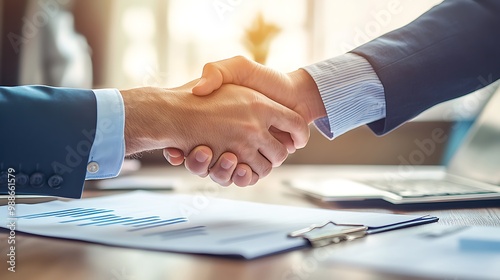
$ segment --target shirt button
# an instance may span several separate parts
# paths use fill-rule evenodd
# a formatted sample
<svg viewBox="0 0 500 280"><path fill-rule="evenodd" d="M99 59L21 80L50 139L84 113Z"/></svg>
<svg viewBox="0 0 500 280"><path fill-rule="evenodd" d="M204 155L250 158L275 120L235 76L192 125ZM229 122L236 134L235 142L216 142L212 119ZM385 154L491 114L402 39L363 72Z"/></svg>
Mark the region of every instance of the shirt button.
<svg viewBox="0 0 500 280"><path fill-rule="evenodd" d="M93 174L98 172L99 170L99 164L96 162L89 162L87 166L87 170L88 172Z"/></svg>

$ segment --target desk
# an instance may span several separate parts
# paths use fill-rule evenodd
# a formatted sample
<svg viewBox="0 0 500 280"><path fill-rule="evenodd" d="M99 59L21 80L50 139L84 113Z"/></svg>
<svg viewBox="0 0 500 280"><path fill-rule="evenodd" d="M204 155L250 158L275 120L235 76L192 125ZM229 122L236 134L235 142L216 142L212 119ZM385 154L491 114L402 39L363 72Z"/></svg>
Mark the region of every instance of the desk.
<svg viewBox="0 0 500 280"><path fill-rule="evenodd" d="M41 237L18 233L16 237L16 273L7 272L6 257L7 231L3 230L0 233L0 280L13 279L17 280L38 279L42 280L77 279L109 280L154 279L184 280L191 279L257 279L261 280L274 279L292 280L315 279L421 279L395 275L342 264L326 264L327 250L321 248L295 251L248 261L216 257L151 251L114 247L83 242ZM192 176L181 167L147 168L140 171L141 175L170 176L179 178L180 183L175 192L193 194L201 198L210 198L214 197L307 207L320 207L360 211L395 213L428 214L440 217L439 223L449 225L479 225L500 226L500 206L498 202L487 202L434 206L402 206L394 207L386 203L343 203L321 204L314 200L307 199L283 186L282 182L284 178L312 173L321 175L337 173L342 173L343 166L307 166L287 165L276 169L266 178L253 187L241 188L233 186L226 188L215 188L209 179L203 179ZM91 197L119 193L116 191L101 191L91 190L92 182L89 182L83 197Z"/></svg>

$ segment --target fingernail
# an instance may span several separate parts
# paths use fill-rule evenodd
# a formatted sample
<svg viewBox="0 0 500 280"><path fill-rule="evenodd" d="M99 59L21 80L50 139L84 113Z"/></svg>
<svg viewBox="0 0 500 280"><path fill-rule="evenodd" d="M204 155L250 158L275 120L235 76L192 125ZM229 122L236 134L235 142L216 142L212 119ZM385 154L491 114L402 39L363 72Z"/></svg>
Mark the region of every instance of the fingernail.
<svg viewBox="0 0 500 280"><path fill-rule="evenodd" d="M221 163L221 167L224 169L230 169L234 164L235 163L229 160L224 158L225 159L222 159Z"/></svg>
<svg viewBox="0 0 500 280"><path fill-rule="evenodd" d="M198 162L203 163L207 161L209 157L210 156L202 151L197 151L195 157Z"/></svg>
<svg viewBox="0 0 500 280"><path fill-rule="evenodd" d="M168 150L164 150L164 155L167 160L170 161L173 157Z"/></svg>
<svg viewBox="0 0 500 280"><path fill-rule="evenodd" d="M245 176L247 172L247 170L242 168L239 168L237 171L237 175L241 177Z"/></svg>

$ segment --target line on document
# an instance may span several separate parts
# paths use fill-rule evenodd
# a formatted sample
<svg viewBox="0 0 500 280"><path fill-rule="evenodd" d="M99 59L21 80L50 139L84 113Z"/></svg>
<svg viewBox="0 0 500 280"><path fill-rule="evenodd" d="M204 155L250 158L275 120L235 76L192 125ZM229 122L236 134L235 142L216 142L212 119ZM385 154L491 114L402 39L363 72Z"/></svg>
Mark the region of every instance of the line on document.
<svg viewBox="0 0 500 280"><path fill-rule="evenodd" d="M145 234L142 236L153 236L158 235L162 237L170 238L174 238L177 236L183 237L187 234L191 235L194 234L198 234L202 235L206 234L205 231L205 226L195 226L193 227L192 227L180 229L157 232Z"/></svg>
<svg viewBox="0 0 500 280"><path fill-rule="evenodd" d="M88 217L78 219L74 219L70 220L61 221L58 223L65 223L76 222L86 220L90 220L94 221L111 218L113 217L117 217L116 215L112 214L106 214L108 215L99 216L90 218Z"/></svg>
<svg viewBox="0 0 500 280"><path fill-rule="evenodd" d="M20 216L15 217L18 218L25 218L27 219L43 217L48 216L53 216L60 213L75 212L77 212L83 209L84 208L73 208L71 209L67 209L63 210L53 211L41 213L32 214Z"/></svg>
<svg viewBox="0 0 500 280"><path fill-rule="evenodd" d="M219 243L234 243L238 242L251 240L253 239L257 239L264 236L279 232L281 231L269 231L265 232L261 232L253 234L246 235L230 238L222 239L217 242Z"/></svg>
<svg viewBox="0 0 500 280"><path fill-rule="evenodd" d="M178 219L173 219L165 221L161 221L164 223L155 224L157 225L145 226L133 229L127 230L130 232L132 232L147 229L158 227L166 226L167 225L171 225L179 223L183 223L189 221L185 218L182 218Z"/></svg>
<svg viewBox="0 0 500 280"><path fill-rule="evenodd" d="M187 221L187 219L185 218L179 217L181 218L176 218L165 220L152 221L150 222L139 225L135 225L132 227L143 227L152 225L159 224L166 222L182 221Z"/></svg>
<svg viewBox="0 0 500 280"><path fill-rule="evenodd" d="M148 223L152 221L156 221L161 220L159 216L151 216L153 217L148 217L135 219L130 221L131 222L124 223L124 225L138 225Z"/></svg>

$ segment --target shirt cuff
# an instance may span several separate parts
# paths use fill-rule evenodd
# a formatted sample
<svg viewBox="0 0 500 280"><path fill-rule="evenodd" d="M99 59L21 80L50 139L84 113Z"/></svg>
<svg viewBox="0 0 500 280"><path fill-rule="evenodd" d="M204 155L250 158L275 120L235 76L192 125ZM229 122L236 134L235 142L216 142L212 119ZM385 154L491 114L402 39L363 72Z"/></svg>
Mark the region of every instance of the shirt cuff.
<svg viewBox="0 0 500 280"><path fill-rule="evenodd" d="M115 89L100 89L98 90L93 90L97 101L97 122L95 138L91 150L87 167L86 179L103 179L117 176L121 169L123 162L125 153L124 132L124 125L125 121L123 100L119 91Z"/></svg>
<svg viewBox="0 0 500 280"><path fill-rule="evenodd" d="M310 74L317 84L320 93L328 116L314 121L315 125L322 133L325 137L332 139L339 136L348 131L365 124L384 118L386 113L385 96L383 86L372 67L367 60L360 56L352 53L348 53L337 57L304 67L304 69Z"/></svg>

